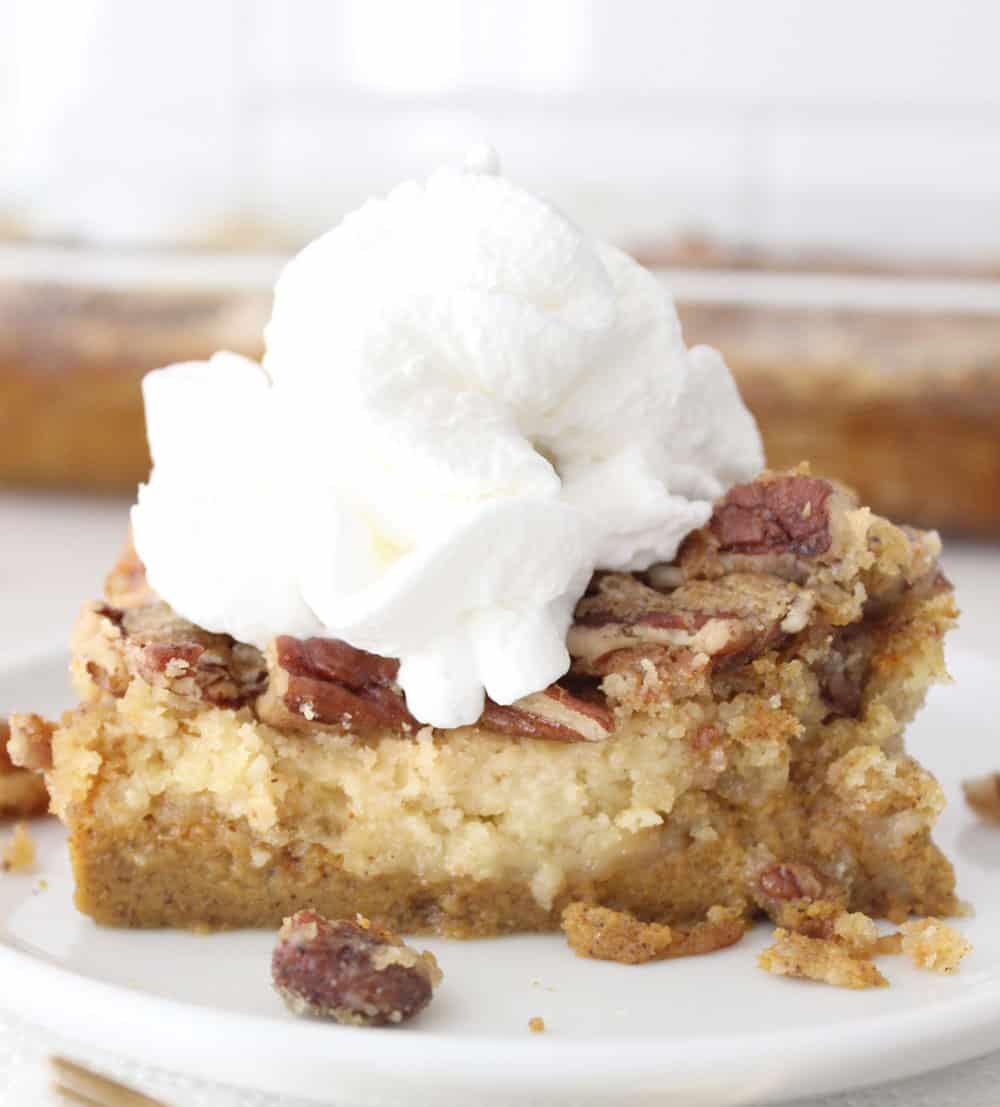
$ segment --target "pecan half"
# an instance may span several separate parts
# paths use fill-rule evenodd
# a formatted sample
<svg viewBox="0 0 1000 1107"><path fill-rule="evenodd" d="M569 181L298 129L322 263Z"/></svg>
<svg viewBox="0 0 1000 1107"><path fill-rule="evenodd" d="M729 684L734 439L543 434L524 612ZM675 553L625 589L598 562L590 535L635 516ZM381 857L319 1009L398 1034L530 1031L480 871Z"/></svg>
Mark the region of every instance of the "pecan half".
<svg viewBox="0 0 1000 1107"><path fill-rule="evenodd" d="M775 552L790 552L801 557L812 557L825 552L830 547L831 535L825 505L833 487L827 482L807 475L793 474L770 480L759 480L733 487L715 509L708 527L718 540L721 550L754 555Z"/></svg>
<svg viewBox="0 0 1000 1107"><path fill-rule="evenodd" d="M272 958L272 980L277 991L293 1014L333 1019L347 1025L382 1026L404 1022L427 1006L442 975L432 954L415 952L391 932L373 925L361 916L351 920L330 921L315 911L305 909L284 920Z"/></svg>
<svg viewBox="0 0 1000 1107"><path fill-rule="evenodd" d="M356 649L341 641L322 638L300 640L287 636L278 636L267 652L269 680L266 692L257 701L257 712L265 722L298 730L332 729L339 731L359 731L388 728L412 731L420 726L408 711L402 694L395 682L398 662Z"/></svg>
<svg viewBox="0 0 1000 1107"><path fill-rule="evenodd" d="M479 724L484 728L519 737L540 738L564 742L603 741L612 733L614 725L611 713L603 703L581 698L559 685L551 685L545 690L522 698L507 707L488 700Z"/></svg>
<svg viewBox="0 0 1000 1107"><path fill-rule="evenodd" d="M733 487L716 505L708 525L692 533L683 541L675 567L653 567L648 576L658 586L675 580L712 579L736 571L772 574L788 580L806 581L833 547L835 530L841 515L857 507L857 501L845 490L801 471L789 473L766 473L749 483Z"/></svg>

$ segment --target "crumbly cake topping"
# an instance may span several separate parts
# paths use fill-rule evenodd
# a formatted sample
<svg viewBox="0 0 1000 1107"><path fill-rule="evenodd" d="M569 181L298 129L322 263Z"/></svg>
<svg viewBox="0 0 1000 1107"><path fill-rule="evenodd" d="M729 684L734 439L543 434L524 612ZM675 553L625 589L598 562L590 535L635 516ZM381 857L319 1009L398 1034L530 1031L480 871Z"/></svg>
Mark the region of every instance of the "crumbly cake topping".
<svg viewBox="0 0 1000 1107"><path fill-rule="evenodd" d="M106 603L91 604L80 617L75 638L75 653L85 657L85 669L95 684L112 695L122 696L134 676L155 687L162 687L179 696L224 707L240 707L254 700L266 685L266 667L260 653L254 647L233 641L228 635L210 633L180 617L157 599L123 608Z"/></svg>
<svg viewBox="0 0 1000 1107"><path fill-rule="evenodd" d="M687 538L676 561L641 574L598 573L579 604L567 641L572 670L558 683L506 706L488 702L478 726L501 734L558 741L601 741L613 734L623 718L648 708L653 691L674 701L706 695L713 679L773 650L795 651L814 667L833 715L857 713L867 660L854 630L865 620L880 617L912 591L948 588L936 567L937 536L897 527L859 507L851 495L831 482L812 477L804 467L791 473L765 474L750 484L735 487L719 502L708 525ZM150 592L134 550L129 549L109 578L108 603L93 605L80 622L76 650L94 684L120 697L134 677L184 698L225 707L252 706L260 720L291 731L367 734L391 731L415 734L419 730L397 682L398 663L330 639L277 637L264 655L251 646L203 630L182 619ZM833 650L818 648L824 640L833 641Z"/></svg>

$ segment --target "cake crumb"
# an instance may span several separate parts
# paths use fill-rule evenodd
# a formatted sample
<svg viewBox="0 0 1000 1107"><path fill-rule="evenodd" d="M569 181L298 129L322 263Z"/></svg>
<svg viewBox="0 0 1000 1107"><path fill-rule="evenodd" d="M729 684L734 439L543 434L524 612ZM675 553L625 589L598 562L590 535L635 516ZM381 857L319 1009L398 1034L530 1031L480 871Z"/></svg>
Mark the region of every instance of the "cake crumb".
<svg viewBox="0 0 1000 1107"><path fill-rule="evenodd" d="M538 1034L544 1032L546 1028L545 1023L543 1018L539 1016L535 1016L529 1019L528 1024L529 1030L534 1034Z"/></svg>
<svg viewBox="0 0 1000 1107"><path fill-rule="evenodd" d="M990 773L983 776L966 780L961 783L967 804L984 820L990 822L1000 823L1000 773Z"/></svg>
<svg viewBox="0 0 1000 1107"><path fill-rule="evenodd" d="M943 974L951 974L957 971L961 961L972 949L971 944L958 932L938 919L932 917L906 922L901 928L901 940L902 950L911 960L916 967Z"/></svg>
<svg viewBox="0 0 1000 1107"><path fill-rule="evenodd" d="M808 937L779 928L774 931L774 944L763 951L758 958L759 965L765 971L777 975L811 980L851 989L862 989L888 986L888 982L869 958L856 956L842 941Z"/></svg>
<svg viewBox="0 0 1000 1107"><path fill-rule="evenodd" d="M24 873L31 871L35 865L36 850L34 842L25 823L18 823L15 828L12 838L5 846L0 861L0 866L5 872Z"/></svg>
<svg viewBox="0 0 1000 1107"><path fill-rule="evenodd" d="M852 955L862 958L874 956L879 950L880 937L877 925L869 916L859 912L842 912L834 918L832 927L833 939L843 944Z"/></svg>
<svg viewBox="0 0 1000 1107"><path fill-rule="evenodd" d="M716 905L710 908L705 920L691 925L672 927L664 924L643 922L632 914L578 901L570 904L563 912L562 927L569 944L579 956L628 964L639 964L651 961L705 954L735 944L745 934L746 924L741 912Z"/></svg>
<svg viewBox="0 0 1000 1107"><path fill-rule="evenodd" d="M890 934L880 937L876 945L875 953L878 955L897 955L903 953L902 934L897 931Z"/></svg>

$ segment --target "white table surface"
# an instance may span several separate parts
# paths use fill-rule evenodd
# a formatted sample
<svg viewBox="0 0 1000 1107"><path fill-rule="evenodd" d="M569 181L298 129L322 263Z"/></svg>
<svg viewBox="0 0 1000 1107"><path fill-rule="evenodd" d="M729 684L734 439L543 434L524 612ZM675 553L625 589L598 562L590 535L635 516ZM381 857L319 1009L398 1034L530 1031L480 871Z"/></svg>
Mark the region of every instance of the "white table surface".
<svg viewBox="0 0 1000 1107"><path fill-rule="evenodd" d="M0 666L9 658L44 652L67 639L76 611L85 599L97 594L123 539L128 507L126 501L0 491ZM798 1103L794 1107L1000 1107L1000 1041L997 1054L927 1076L871 1090ZM1000 656L993 626L1000 612L1000 546L948 542L944 566L956 586L964 620L954 637L965 646ZM0 1015L0 1107L57 1107L48 1090L44 1059L61 1045L33 1028ZM273 1107L279 1102L265 1097L202 1085L163 1073L148 1071L110 1056L94 1057L95 1064L163 1098L174 1107ZM30 709L30 704L0 704L0 714L15 709Z"/></svg>

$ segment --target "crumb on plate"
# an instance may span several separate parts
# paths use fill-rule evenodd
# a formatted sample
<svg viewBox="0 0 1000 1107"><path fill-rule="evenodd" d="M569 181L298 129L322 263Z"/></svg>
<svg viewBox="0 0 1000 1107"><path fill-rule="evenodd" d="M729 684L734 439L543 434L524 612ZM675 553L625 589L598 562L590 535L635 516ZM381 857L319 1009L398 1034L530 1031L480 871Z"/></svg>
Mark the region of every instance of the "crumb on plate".
<svg viewBox="0 0 1000 1107"><path fill-rule="evenodd" d="M916 967L944 974L951 974L956 972L962 959L971 951L972 946L960 933L940 920L932 917L907 922L901 927L902 949Z"/></svg>
<svg viewBox="0 0 1000 1107"><path fill-rule="evenodd" d="M16 824L12 837L3 849L0 865L5 872L24 873L31 871L35 865L36 851L35 844L25 823Z"/></svg>
<svg viewBox="0 0 1000 1107"><path fill-rule="evenodd" d="M983 776L963 781L962 786L967 803L983 820L991 822L1000 822L1000 773L990 773Z"/></svg>
<svg viewBox="0 0 1000 1107"><path fill-rule="evenodd" d="M691 925L672 926L640 920L630 913L578 901L570 904L562 914L562 928L569 944L579 956L630 964L704 954L735 944L746 933L746 921L740 912L719 906L710 908L705 919Z"/></svg>
<svg viewBox="0 0 1000 1107"><path fill-rule="evenodd" d="M862 989L887 986L888 982L871 960L865 956L859 956L848 946L836 939L813 938L779 928L774 931L774 943L760 954L758 961L761 968L772 974L816 981L850 989Z"/></svg>

